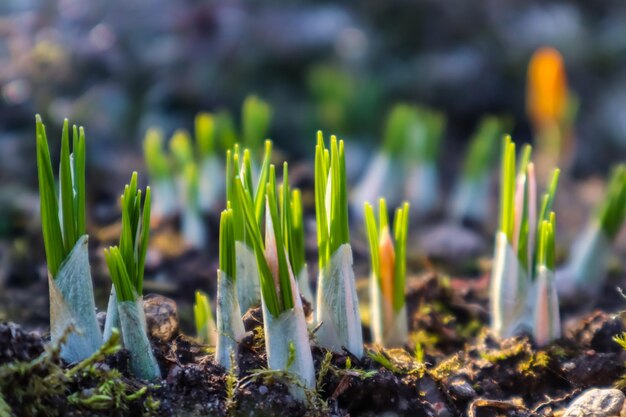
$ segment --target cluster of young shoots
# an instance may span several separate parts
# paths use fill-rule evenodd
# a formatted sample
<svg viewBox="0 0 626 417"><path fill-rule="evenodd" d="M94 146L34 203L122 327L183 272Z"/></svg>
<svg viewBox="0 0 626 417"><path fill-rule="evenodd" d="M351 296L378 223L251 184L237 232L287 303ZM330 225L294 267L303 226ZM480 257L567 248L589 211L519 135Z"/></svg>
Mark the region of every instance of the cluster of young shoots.
<svg viewBox="0 0 626 417"><path fill-rule="evenodd" d="M147 168L153 183L155 195L155 213L158 218L182 212L182 235L191 246L199 248L206 246L206 230L200 213L213 211L223 203L224 166L223 155L226 150L232 148L240 137L244 145L255 153L260 151L271 120L271 109L269 105L255 96L249 96L244 100L241 118L241 133L236 132L232 118L227 112L197 114L195 121L195 144L187 130L179 129L173 134L169 142L169 153L165 151L163 133L157 129L148 129L144 144L144 151ZM181 204L175 205L178 200Z"/></svg>
<svg viewBox="0 0 626 417"><path fill-rule="evenodd" d="M130 355L130 367L135 375L145 380L156 380L160 378L160 371L150 345L145 326L145 319L142 298L145 260L149 243L151 196L149 187L146 188L145 195L142 199L142 191L138 188L137 173L133 172L130 183L125 186L124 192L120 198L122 214L122 230L118 246L112 246L104 250L104 256L114 288L115 302L110 304L107 313L107 320L114 323L106 327L117 327L121 330L123 342Z"/></svg>
<svg viewBox="0 0 626 417"><path fill-rule="evenodd" d="M437 161L446 121L444 114L422 107L399 104L394 107L387 118L382 146L369 165L366 172L354 191L353 198L355 211L362 216L362 205L364 201L373 201L381 195L390 203L395 205L406 199L414 209L416 215L422 216L432 211L439 202L439 182L437 168Z"/></svg>
<svg viewBox="0 0 626 417"><path fill-rule="evenodd" d="M534 165L531 161L531 145L525 145L517 164L514 144L507 135L504 140L502 157L500 203L500 220L496 238L494 261L491 283L492 326L495 332L504 338L525 331L530 331L538 344L545 344L560 335L560 323L558 313L558 303L554 281L555 257L554 235L556 226L555 221L556 217L552 209L560 170L554 170L549 186L541 201L537 202L537 195Z"/></svg>
<svg viewBox="0 0 626 417"><path fill-rule="evenodd" d="M497 160L499 143L504 134L509 129L506 119L493 116L486 116L481 121L470 141L462 172L453 192L449 206L451 217L458 221L468 220L482 224L487 220L489 213L489 205L484 202L488 200L490 188L492 168Z"/></svg>
<svg viewBox="0 0 626 417"><path fill-rule="evenodd" d="M365 224L370 248L371 264L370 295L372 333L374 342L385 347L401 347L407 342L408 332L407 316L405 304L406 270L406 255L409 213L409 204L405 203L395 211L393 232L390 228L386 203L384 199L379 199L378 222L375 217L373 208L369 203L365 203Z"/></svg>
<svg viewBox="0 0 626 417"><path fill-rule="evenodd" d="M601 290L608 274L609 257L611 253L611 246L621 228L626 217L626 165L622 164L614 169L609 180L605 198L598 206L586 226L579 234L575 240L565 265L557 271L556 279L559 293L565 303L576 304L593 302Z"/></svg>
<svg viewBox="0 0 626 417"><path fill-rule="evenodd" d="M50 293L50 318L51 338L54 343L59 342L67 333L67 329L73 326L77 331L68 336L62 347L61 355L68 362L80 361L92 355L100 346L102 337L96 318L92 284L87 246L85 211L86 191L85 181L86 149L84 128L72 127L72 151L70 151L70 131L68 119L64 120L61 138L61 148L58 181L60 187L56 186L45 127L39 115L36 115L36 145L40 200L41 223L48 266Z"/></svg>
<svg viewBox="0 0 626 417"><path fill-rule="evenodd" d="M39 116L37 116L36 125L37 155L42 229L49 271L52 277L56 277L61 265L73 249L80 237L86 234L85 211L85 164L86 158L84 128L72 126L72 152L70 152L69 123L67 119L64 120L62 134L59 173L59 192L56 186L45 128Z"/></svg>

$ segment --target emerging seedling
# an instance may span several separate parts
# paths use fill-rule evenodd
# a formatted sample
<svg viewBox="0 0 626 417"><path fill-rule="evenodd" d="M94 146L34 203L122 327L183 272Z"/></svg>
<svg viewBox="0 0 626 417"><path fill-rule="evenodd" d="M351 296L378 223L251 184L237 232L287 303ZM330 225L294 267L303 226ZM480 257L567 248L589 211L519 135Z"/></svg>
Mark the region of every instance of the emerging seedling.
<svg viewBox="0 0 626 417"><path fill-rule="evenodd" d="M216 151L217 139L217 123L215 117L208 113L200 113L196 116L195 123L195 134L199 171L199 205L202 211L208 211L216 207L223 192L224 176L224 169L223 162Z"/></svg>
<svg viewBox="0 0 626 417"><path fill-rule="evenodd" d="M317 295L316 318L321 325L317 333L318 344L335 352L341 352L344 348L359 358L363 353L361 322L354 276L352 250L350 244L344 146L343 141L337 141L335 136L331 136L330 151L326 149L322 133L318 131L315 159L315 192L319 265L319 275Z"/></svg>
<svg viewBox="0 0 626 417"><path fill-rule="evenodd" d="M550 311L558 311L558 305L552 305L556 297L543 298L554 293L552 275L545 272L546 267L553 272L553 262L543 266L546 251L551 252L550 259L553 259L553 245L548 245L546 250L542 245L544 232L553 237L554 227L551 211L559 175L558 169L554 171L548 190L543 197L537 211L536 187L534 165L530 161L531 147L527 145L521 155L518 170L516 170L515 145L507 135L503 146L499 229L496 235L494 262L491 281L491 295L492 327L495 333L502 337L508 337L525 330L534 331L535 326L532 320L532 314L541 306L548 303ZM553 322L545 324L551 329L558 328L557 317L551 316ZM537 287L550 289L539 291L537 296L528 296L537 292ZM551 231L543 224L550 221ZM540 271L542 275L541 280L536 280ZM554 331L551 337L557 337Z"/></svg>
<svg viewBox="0 0 626 417"><path fill-rule="evenodd" d="M151 200L149 187L146 188L145 197L142 203L142 192L137 187L137 173L134 172L121 197L122 215L122 230L118 246L113 246L104 250L105 259L114 287L118 318L125 347L130 352L130 368L137 377L147 380L160 380L160 371L149 342L146 331L142 296L145 260L149 241ZM115 308L107 313L107 319L112 321Z"/></svg>
<svg viewBox="0 0 626 417"><path fill-rule="evenodd" d="M200 207L199 177L197 165L190 161L184 168L181 179L182 185L182 199L184 203L182 208L181 229L182 236L187 244L194 248L202 248L206 246L206 237L207 233L205 224Z"/></svg>
<svg viewBox="0 0 626 417"><path fill-rule="evenodd" d="M505 123L503 119L492 116L488 116L483 119L471 140L460 179L457 183L452 196L452 201L450 205L451 215L457 221L469 220L481 223L485 222L489 213L489 194L491 174L491 169L497 159L498 144L505 131Z"/></svg>
<svg viewBox="0 0 626 417"><path fill-rule="evenodd" d="M415 108L402 104L394 106L387 117L382 147L380 151L376 153L373 159L369 164L363 177L353 192L352 198L355 213L363 217L363 203L369 201L375 201L379 196L383 196L390 204L396 205L402 200L404 174L402 166L403 155L406 151L405 147L409 133L416 122Z"/></svg>
<svg viewBox="0 0 626 417"><path fill-rule="evenodd" d="M438 205L440 189L437 167L437 160L446 122L445 116L438 112L425 108L416 108L416 121L413 125L407 137L407 141L404 151L409 158L407 165L407 181L405 185L405 197L414 209L416 215L421 216L429 213Z"/></svg>
<svg viewBox="0 0 626 417"><path fill-rule="evenodd" d="M242 110L242 133L243 145L254 152L260 151L262 142L267 138L272 112L272 110L268 103L255 96L247 96L243 103Z"/></svg>
<svg viewBox="0 0 626 417"><path fill-rule="evenodd" d="M71 325L75 328L63 345L61 355L68 363L83 360L96 352L102 342L102 336L97 321L88 254L85 214L86 187L85 182L85 164L86 158L84 129L72 126L72 153L70 153L69 126L68 120L64 120L61 143L61 156L59 172L59 188L57 192L45 127L37 114L36 123L37 162L40 197L40 206L42 229L48 267L48 277L50 293L50 331L52 342L59 342Z"/></svg>
<svg viewBox="0 0 626 417"><path fill-rule="evenodd" d="M217 333L215 320L214 320L208 296L200 291L196 291L195 295L194 312L194 317L196 328L196 333L198 342L206 345L215 346L217 341Z"/></svg>
<svg viewBox="0 0 626 417"><path fill-rule="evenodd" d="M395 212L393 232L393 238L388 219L386 203L384 199L379 199L379 217L377 223L372 206L368 203L365 204L365 223L370 247L371 261L370 298L373 341L385 347L400 347L406 343L408 336L408 329L405 296L406 268L406 248L408 229L409 206L407 202Z"/></svg>
<svg viewBox="0 0 626 417"><path fill-rule="evenodd" d="M168 156L164 150L163 139L163 135L160 130L152 128L147 131L144 143L144 156L147 169L151 179L154 198L153 209L154 216L157 218L166 217L174 214L177 209L177 205L176 190L172 168Z"/></svg>
<svg viewBox="0 0 626 417"><path fill-rule="evenodd" d="M288 167L286 161L283 166L283 184L280 191L280 213L282 230L289 257L289 260L297 280L298 286L303 297L313 305L314 299L313 294L309 282L309 277L305 257L305 239L303 223L303 214L300 190L296 189L290 192L288 181Z"/></svg>
<svg viewBox="0 0 626 417"><path fill-rule="evenodd" d="M291 372L300 382L289 387L293 396L304 400L305 394L301 387L313 388L315 383L315 375L306 324L300 296L287 253L278 208L275 170L273 164L269 170L266 192L266 215L265 240L263 241L251 194L242 181L235 181L235 189L245 217L245 225L251 241L257 261L260 275L265 338L269 369Z"/></svg>
<svg viewBox="0 0 626 417"><path fill-rule="evenodd" d="M398 205L403 197L407 199L417 215L422 216L432 211L439 202L439 184L436 163L445 125L445 117L440 113L421 107L399 104L393 108L387 119L383 147L370 164L365 175L353 193L354 212L363 216L362 205L365 201L372 201L382 195L390 204Z"/></svg>
<svg viewBox="0 0 626 417"><path fill-rule="evenodd" d="M237 357L238 351L238 345L245 333L240 306L238 301L236 281L237 275L234 218L232 208L222 211L220 222L219 263L217 286L217 330L216 361L228 369L235 367L237 363L231 363L232 359Z"/></svg>
<svg viewBox="0 0 626 417"><path fill-rule="evenodd" d="M557 271L557 283L560 297L565 301L572 303L584 300L593 301L602 288L608 272L608 259L611 253L611 245L620 230L626 216L626 165L621 164L614 169L608 184L607 191L604 201L598 206L594 214L574 243L566 265Z"/></svg>
<svg viewBox="0 0 626 417"><path fill-rule="evenodd" d="M244 313L251 307L259 306L261 301L259 274L256 258L250 237L245 233L245 227L243 207L236 192L236 183L239 182L254 199L254 212L258 224L262 221L265 205L264 198L269 169L272 146L271 141L265 141L265 153L256 188L253 185L252 164L249 150L244 150L242 159L237 144L232 151L227 151L226 162L226 191L228 203L233 210L236 257L237 277L237 289L240 307Z"/></svg>

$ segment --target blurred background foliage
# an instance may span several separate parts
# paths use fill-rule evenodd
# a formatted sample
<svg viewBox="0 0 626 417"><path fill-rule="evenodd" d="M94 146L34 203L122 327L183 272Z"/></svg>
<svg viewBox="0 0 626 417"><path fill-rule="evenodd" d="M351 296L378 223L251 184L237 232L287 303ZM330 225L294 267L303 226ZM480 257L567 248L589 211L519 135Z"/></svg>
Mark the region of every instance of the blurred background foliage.
<svg viewBox="0 0 626 417"><path fill-rule="evenodd" d="M610 166L626 157L626 4L618 0L599 2L465 0L369 0L345 2L316 1L166 0L3 0L0 4L0 187L5 190L11 183L34 185L34 113L41 113L54 133L65 116L87 127L90 165L116 169L116 163L124 175L132 161L140 161L141 140L149 126L161 127L168 136L178 128L192 129L196 112L228 110L239 120L242 99L253 92L274 106L270 137L293 158L310 157L317 128L371 148L381 143L385 117L394 103L401 101L429 106L445 113L448 121L443 146L452 150L463 147L483 114L508 114L515 120L513 135L520 141L530 141L531 133L525 112L525 87L527 64L533 51L544 44L556 47L564 56L570 88L579 96L581 105L576 127L577 145L571 174L581 177L607 172ZM460 170L460 159L453 152L447 169Z"/></svg>

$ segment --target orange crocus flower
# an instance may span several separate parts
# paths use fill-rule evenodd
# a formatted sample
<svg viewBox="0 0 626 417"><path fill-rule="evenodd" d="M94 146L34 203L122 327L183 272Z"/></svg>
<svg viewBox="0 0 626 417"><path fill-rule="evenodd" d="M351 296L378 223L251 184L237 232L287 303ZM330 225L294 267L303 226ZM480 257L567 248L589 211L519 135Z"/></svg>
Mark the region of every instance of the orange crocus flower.
<svg viewBox="0 0 626 417"><path fill-rule="evenodd" d="M537 50L533 55L529 63L527 79L527 110L529 116L536 128L555 123L559 124L565 118L568 96L567 79L562 55L556 49L549 47L544 47Z"/></svg>

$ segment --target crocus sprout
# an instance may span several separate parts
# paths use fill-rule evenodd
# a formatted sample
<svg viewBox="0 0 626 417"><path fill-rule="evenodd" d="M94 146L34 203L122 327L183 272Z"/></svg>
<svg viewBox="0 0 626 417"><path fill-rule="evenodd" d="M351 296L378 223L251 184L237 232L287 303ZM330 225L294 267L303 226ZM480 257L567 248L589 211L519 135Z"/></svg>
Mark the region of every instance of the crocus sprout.
<svg viewBox="0 0 626 417"><path fill-rule="evenodd" d="M170 151L173 158L174 165L178 171L183 171L188 164L194 162L194 150L191 139L188 132L180 128L179 130L175 131L169 142Z"/></svg>
<svg viewBox="0 0 626 417"><path fill-rule="evenodd" d="M264 211L264 198L269 169L272 147L272 143L268 139L265 143L265 153L256 187L253 186L252 165L249 149L244 150L242 159L240 156L238 144L231 150L227 151L226 162L226 192L228 203L233 211L235 244L237 256L237 288L240 307L244 313L251 307L259 306L261 301L259 274L257 263L250 238L245 231L244 214L242 206L237 194L235 185L238 181L254 199L254 210L257 221L260 225Z"/></svg>
<svg viewBox="0 0 626 417"><path fill-rule="evenodd" d="M567 303L577 303L583 300L593 301L602 288L608 273L608 264L612 243L619 232L626 217L626 165L622 164L616 167L613 171L609 181L605 198L597 208L586 226L575 240L565 266L558 270L556 278L560 297Z"/></svg>
<svg viewBox="0 0 626 417"><path fill-rule="evenodd" d="M182 200L184 203L182 207L181 232L185 241L190 247L197 248L202 248L206 246L206 229L200 208L199 185L199 175L197 165L190 161L184 168L181 176L182 188Z"/></svg>
<svg viewBox="0 0 626 417"><path fill-rule="evenodd" d="M275 170L272 164L269 171L266 193L265 240L263 241L258 221L256 217L252 197L241 181L235 181L235 189L244 213L246 230L249 234L257 261L260 275L265 338L269 368L289 372L300 382L290 385L291 394L300 399L304 399L305 395L303 387L314 388L315 376L307 329L301 300L287 253L278 208Z"/></svg>
<svg viewBox="0 0 626 417"><path fill-rule="evenodd" d="M219 260L217 300L217 328L216 361L227 368L234 368L237 363L232 363L232 359L237 357L238 351L238 345L245 333L240 306L238 301L236 280L237 274L237 268L233 209L227 209L222 212L220 220L220 231Z"/></svg>
<svg viewBox="0 0 626 417"><path fill-rule="evenodd" d="M195 301L193 309L194 313L194 319L196 327L196 337L199 343L212 346L216 346L217 337L216 324L212 313L209 299L207 295L200 291L196 291L195 296Z"/></svg>
<svg viewBox="0 0 626 417"><path fill-rule="evenodd" d="M505 123L503 119L493 116L488 116L482 119L474 135L471 139L468 151L465 160L462 173L454 189L450 206L451 216L458 221L468 220L480 223L485 222L489 213L489 206L486 202L488 201L491 175L491 169L497 159L497 145L503 136Z"/></svg>
<svg viewBox="0 0 626 417"><path fill-rule="evenodd" d="M432 212L439 202L440 188L437 167L437 160L446 122L445 116L441 113L425 108L416 108L416 121L412 126L409 132L404 152L408 156L407 169L407 181L405 185L405 198L410 204L416 215L422 216Z"/></svg>
<svg viewBox="0 0 626 417"><path fill-rule="evenodd" d="M169 216L175 213L177 209L177 205L176 190L172 168L168 156L164 150L163 135L161 131L152 127L147 132L144 141L144 156L147 169L152 183L153 197L153 214L155 218L159 218Z"/></svg>
<svg viewBox="0 0 626 417"><path fill-rule="evenodd" d="M540 176L544 174L560 160L569 136L577 108L577 101L574 95L569 91L563 58L556 49L549 47L544 47L537 50L533 55L529 64L527 78L527 112L533 126L536 142L538 146L538 162L537 171Z"/></svg>
<svg viewBox="0 0 626 417"><path fill-rule="evenodd" d="M336 352L341 352L344 348L356 356L361 357L363 353L361 322L354 277L352 251L349 241L348 207L344 147L343 141L338 141L335 136L331 136L330 151L325 146L322 133L318 131L315 159L315 193L319 266L319 274L316 309L316 321L321 324L317 334L318 343L323 347Z"/></svg>
<svg viewBox="0 0 626 417"><path fill-rule="evenodd" d="M369 203L365 203L365 222L370 247L371 261L370 295L372 330L374 342L385 347L397 347L402 346L406 343L408 336L408 329L405 296L406 268L406 247L408 230L409 204L405 203L395 211L393 232L390 228L387 213L387 206L384 199L380 199L378 222L376 220L373 209Z"/></svg>
<svg viewBox="0 0 626 417"><path fill-rule="evenodd" d="M145 320L142 297L145 260L149 241L151 200L149 187L146 188L145 197L142 204L142 192L137 187L137 173L133 173L130 183L126 185L121 199L122 213L122 230L118 246L113 246L104 250L105 258L115 291L117 313L125 348L130 352L130 368L137 377L147 380L160 380L160 371L152 351L146 331ZM113 320L112 309L107 313L107 320Z"/></svg>
<svg viewBox="0 0 626 417"><path fill-rule="evenodd" d="M195 134L197 153L198 156L197 161L199 168L199 202L200 208L204 211L208 211L216 207L220 199L224 184L224 167L221 159L216 151L217 131L216 121L214 116L208 113L199 113L195 119Z"/></svg>
<svg viewBox="0 0 626 417"><path fill-rule="evenodd" d="M255 96L249 96L245 98L242 107L242 135L243 145L254 152L260 151L262 142L267 138L268 131L270 124L272 112L271 108L268 103Z"/></svg>
<svg viewBox="0 0 626 417"><path fill-rule="evenodd" d="M71 333L62 346L61 355L67 362L76 362L84 359L96 352L103 340L97 321L88 254L85 214L86 185L85 178L86 148L84 130L73 125L72 132L72 153L70 153L69 124L67 118L63 123L59 175L59 188L57 192L45 127L39 115L36 115L36 146L40 201L41 222L48 268L48 279L50 291L50 330L52 342L58 342L65 335L68 327L73 326L76 331Z"/></svg>
<svg viewBox="0 0 626 417"><path fill-rule="evenodd" d="M416 121L415 109L402 103L393 107L386 119L385 130L381 150L375 154L363 177L352 193L354 211L359 217L363 217L363 203L367 201L373 201L380 196L384 197L391 205L400 202L404 191L403 186L404 173L402 166L403 154L408 135Z"/></svg>
<svg viewBox="0 0 626 417"><path fill-rule="evenodd" d="M283 165L283 184L280 190L280 209L281 225L290 263L295 275L301 295L309 302L313 304L314 300L312 291L310 286L309 279L305 257L305 239L303 223L303 214L300 190L296 189L290 192L288 176L288 167L286 161Z"/></svg>
<svg viewBox="0 0 626 417"><path fill-rule="evenodd" d="M554 171L548 190L544 195L537 211L536 187L534 165L530 160L531 148L527 145L520 156L519 169L516 171L515 146L508 135L504 141L502 160L500 203L500 223L496 236L494 262L491 281L491 301L492 327L495 333L502 337L508 337L528 329L533 330L531 315L541 304L550 303L550 311L558 310L558 306L552 306L553 297L547 300L529 295L535 292L538 285L553 288L553 274L548 274L540 280L536 280L539 269L542 230L545 221L551 221L551 212L559 176L558 169ZM542 297L555 291L540 291ZM550 328L559 327L551 322Z"/></svg>

